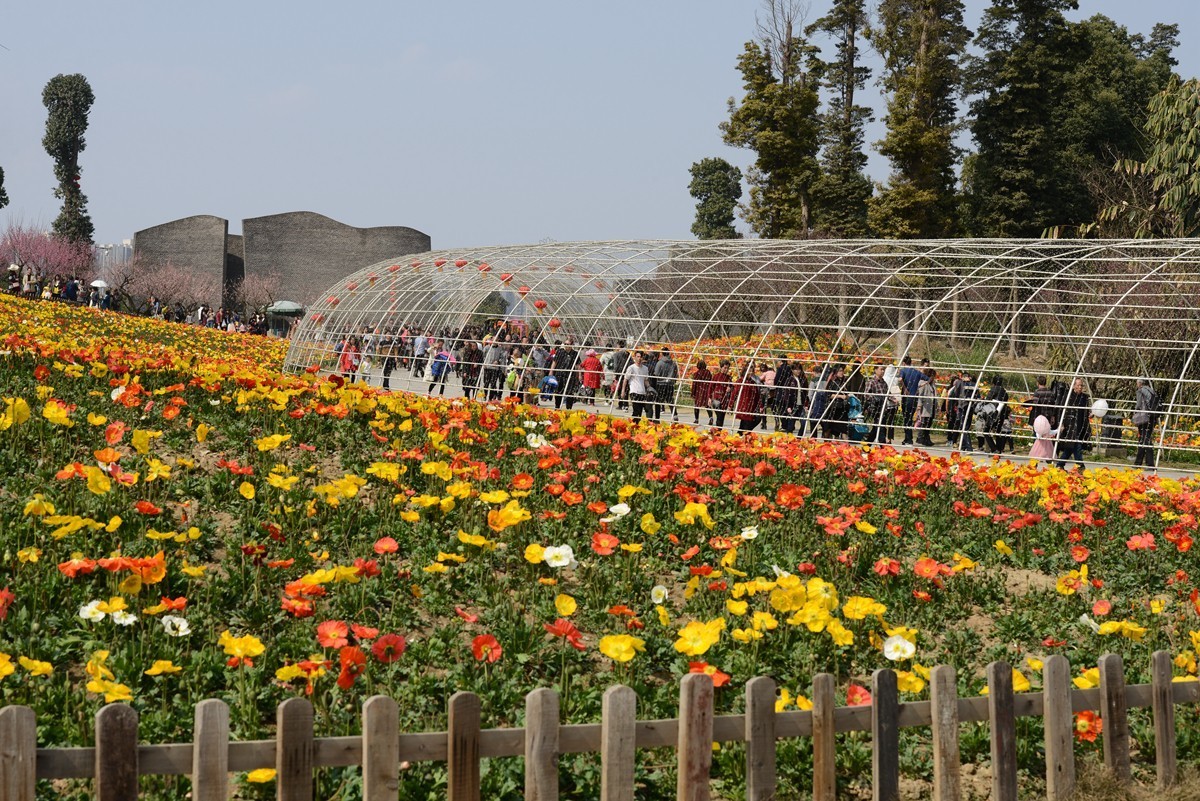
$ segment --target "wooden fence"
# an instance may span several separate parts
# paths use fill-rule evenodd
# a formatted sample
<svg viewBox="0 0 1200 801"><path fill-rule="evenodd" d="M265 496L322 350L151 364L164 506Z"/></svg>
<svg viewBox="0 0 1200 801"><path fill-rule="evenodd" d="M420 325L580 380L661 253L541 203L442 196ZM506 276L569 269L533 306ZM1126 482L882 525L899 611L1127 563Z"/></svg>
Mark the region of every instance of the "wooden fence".
<svg viewBox="0 0 1200 801"><path fill-rule="evenodd" d="M34 712L16 705L0 709L0 800L34 801L37 778L93 778L96 801L132 801L137 798L139 775L191 775L193 801L217 801L229 798L231 772L275 767L277 796L282 801L313 801L315 767L361 765L364 800L397 800L401 762L439 761L448 763L448 798L452 801L479 801L481 758L525 757L525 799L558 799L558 758L560 754L600 752L602 774L600 798L606 801L633 801L636 748L676 747L678 763L677 798L683 801L709 800L712 742L746 742L746 799L764 801L776 798L776 739L810 738L813 751L813 799L834 800L836 734L869 730L873 743L873 799L899 798L899 729L909 727L932 727L935 800L955 801L961 797L958 727L961 722L990 722L993 800L1017 800L1016 717L1044 717L1047 797L1055 801L1069 799L1075 787L1074 713L1090 709L1102 714L1104 763L1120 780L1130 778L1129 708L1153 709L1158 785L1169 786L1176 778L1175 704L1200 702L1200 681L1173 683L1171 654L1160 650L1153 655L1151 685L1126 686L1121 657L1110 654L1099 660L1099 687L1074 690L1068 660L1058 655L1045 660L1042 692L1014 694L1012 667L1000 661L987 666L988 696L958 698L954 668L934 667L930 679L931 700L899 703L895 672L883 669L873 674L870 706L835 707L835 677L821 673L814 678L811 711L775 712L776 687L772 678L753 678L746 686L745 714L714 717L712 679L700 673L682 678L678 719L637 721L635 692L619 685L605 691L600 724L560 725L558 693L542 688L527 695L525 728L481 730L479 697L460 691L448 701L448 732L400 733L397 703L385 696L371 697L362 708L362 736L314 738L313 708L305 698L291 698L278 706L275 740L229 742L229 710L221 700L205 700L196 707L193 744L138 745L138 713L125 703L105 706L96 715L95 748L37 748Z"/></svg>

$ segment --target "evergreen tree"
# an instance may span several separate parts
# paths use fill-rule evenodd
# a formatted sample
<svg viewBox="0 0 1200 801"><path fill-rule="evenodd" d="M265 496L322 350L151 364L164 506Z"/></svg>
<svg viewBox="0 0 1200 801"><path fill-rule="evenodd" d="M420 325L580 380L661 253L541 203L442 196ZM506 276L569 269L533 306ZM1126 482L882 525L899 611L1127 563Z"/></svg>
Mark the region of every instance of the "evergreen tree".
<svg viewBox="0 0 1200 801"><path fill-rule="evenodd" d="M1065 199L1063 188L1072 169L1061 160L1061 132L1055 130L1056 111L1066 102L1066 77L1081 60L1083 41L1073 33L1062 12L1077 8L1077 0L994 0L985 14L976 40L984 55L972 60L968 73L968 88L980 96L971 106L971 130L978 152L965 161L963 175L969 228L974 235L1009 237L1034 237L1061 219L1059 211Z"/></svg>
<svg viewBox="0 0 1200 801"><path fill-rule="evenodd" d="M4 187L4 173L2 168L0 168L0 210L9 204L9 199Z"/></svg>
<svg viewBox="0 0 1200 801"><path fill-rule="evenodd" d="M864 127L873 118L870 108L855 104L855 92L864 88L871 70L860 63L861 40L868 21L863 0L836 0L830 12L810 26L805 33L823 32L834 39L837 57L823 65L823 85L832 92L823 119L823 140L822 175L814 189L816 226L824 232L839 237L861 237L867 235L867 205L872 193L872 183L863 171L868 160L864 151Z"/></svg>
<svg viewBox="0 0 1200 801"><path fill-rule="evenodd" d="M1195 237L1200 235L1200 80L1194 79L1181 83L1176 81L1150 101L1145 133L1149 143L1144 161L1125 159L1118 162L1113 171L1118 180L1118 190L1101 209L1095 222L1082 227L1081 234L1097 233L1103 236L1132 237Z"/></svg>
<svg viewBox="0 0 1200 801"><path fill-rule="evenodd" d="M887 184L870 204L870 224L876 235L887 238L942 238L959 233L956 165L961 154L953 139L958 128L956 96L961 89L960 63L972 33L963 24L963 6L960 0L882 0L879 10L879 27L870 32L871 41L884 60L882 84L888 96L885 139L878 143L879 151L889 159L893 171Z"/></svg>
<svg viewBox="0 0 1200 801"><path fill-rule="evenodd" d="M766 0L767 21L760 25L761 42L748 42L738 62L746 93L740 104L729 100L730 119L720 125L725 144L754 150L758 157L748 173L750 200L742 209L744 218L755 232L765 238L808 238L812 225L813 189L820 175L817 157L820 141L817 81L809 67L816 50L803 37L800 30L800 7L797 0Z"/></svg>
<svg viewBox="0 0 1200 801"><path fill-rule="evenodd" d="M697 199L696 218L691 228L692 233L700 239L726 239L741 238L741 234L734 228L734 215L738 201L742 197L741 170L723 159L711 157L692 164L690 169L691 179L688 192Z"/></svg>
<svg viewBox="0 0 1200 801"><path fill-rule="evenodd" d="M80 173L79 156L86 146L84 135L87 129L89 112L95 97L86 78L81 74L65 75L60 74L49 81L43 91L43 99L48 115L43 145L53 160L56 180L55 196L63 201L62 211L53 224L53 232L75 242L92 242L94 228L86 209L87 199L80 189Z"/></svg>

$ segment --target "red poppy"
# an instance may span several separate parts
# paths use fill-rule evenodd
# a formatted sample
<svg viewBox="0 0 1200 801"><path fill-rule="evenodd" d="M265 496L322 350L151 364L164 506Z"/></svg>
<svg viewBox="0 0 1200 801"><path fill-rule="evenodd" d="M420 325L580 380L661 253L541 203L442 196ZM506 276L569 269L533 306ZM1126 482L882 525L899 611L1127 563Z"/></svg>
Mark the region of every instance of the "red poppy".
<svg viewBox="0 0 1200 801"><path fill-rule="evenodd" d="M801 485L786 483L781 485L776 494L776 503L786 508L793 509L801 508L805 502L804 498L812 493L811 489Z"/></svg>
<svg viewBox="0 0 1200 801"><path fill-rule="evenodd" d="M711 676L714 688L719 688L728 684L731 679L730 675L705 662L689 662L689 673L704 674Z"/></svg>
<svg viewBox="0 0 1200 801"><path fill-rule="evenodd" d="M305 599L291 598L286 597L281 600L281 609L285 612L297 618L302 618L311 617L315 612L315 604L311 601Z"/></svg>
<svg viewBox="0 0 1200 801"><path fill-rule="evenodd" d="M1075 719L1075 738L1080 741L1094 742L1102 730L1102 720L1093 710L1085 710L1076 714Z"/></svg>
<svg viewBox="0 0 1200 801"><path fill-rule="evenodd" d="M355 559L354 564L358 576L366 578L370 578L379 575L381 571L376 560L369 560L359 557Z"/></svg>
<svg viewBox="0 0 1200 801"><path fill-rule="evenodd" d="M884 558L876 561L873 567L874 572L881 576L886 576L890 575L894 576L899 575L902 567L901 563L894 559Z"/></svg>
<svg viewBox="0 0 1200 801"><path fill-rule="evenodd" d="M1046 647L1061 647L1066 645L1066 640L1057 639L1050 635L1043 639L1042 644Z"/></svg>
<svg viewBox="0 0 1200 801"><path fill-rule="evenodd" d="M340 648L348 645L349 626L342 620L325 620L317 626L317 638L320 645L326 648Z"/></svg>
<svg viewBox="0 0 1200 801"><path fill-rule="evenodd" d="M857 706L870 705L872 702L872 695L866 688L852 683L848 688L847 693L847 704L850 706Z"/></svg>
<svg viewBox="0 0 1200 801"><path fill-rule="evenodd" d="M588 504L586 508L590 511L596 514L603 514L608 510L607 504L601 501L595 501Z"/></svg>
<svg viewBox="0 0 1200 801"><path fill-rule="evenodd" d="M1073 560L1078 563L1081 563L1087 560L1090 554L1089 549L1081 545L1075 545L1070 548L1070 553Z"/></svg>
<svg viewBox="0 0 1200 801"><path fill-rule="evenodd" d="M699 553L700 549L698 545L694 545L681 554L681 559L684 561L688 561L694 557Z"/></svg>
<svg viewBox="0 0 1200 801"><path fill-rule="evenodd" d="M1141 550L1156 550L1155 536L1147 531L1142 533L1134 535L1127 540L1126 544L1128 549L1132 551Z"/></svg>
<svg viewBox="0 0 1200 801"><path fill-rule="evenodd" d="M50 375L50 371L48 367L40 363L34 370L33 374L36 381L40 383L45 381Z"/></svg>
<svg viewBox="0 0 1200 801"><path fill-rule="evenodd" d="M135 508L140 514L152 516L160 514L162 512L161 508L150 502L145 500L140 500L135 503Z"/></svg>
<svg viewBox="0 0 1200 801"><path fill-rule="evenodd" d="M76 557L58 564L58 568L61 573L67 577L73 579L80 575L86 575L92 573L95 569L98 563L91 559Z"/></svg>
<svg viewBox="0 0 1200 801"><path fill-rule="evenodd" d="M390 633L382 636L372 644L371 650L374 657L379 661L386 664L396 661L403 655L407 645L406 640L403 636L394 633Z"/></svg>
<svg viewBox="0 0 1200 801"><path fill-rule="evenodd" d="M599 555L611 555L620 544L620 540L616 536L606 532L597 532L592 535L591 546L592 550Z"/></svg>
<svg viewBox="0 0 1200 801"><path fill-rule="evenodd" d="M544 629L550 634L556 637L561 637L570 645L580 651L585 650L586 646L582 642L582 635L575 625L565 618L559 618L552 624L544 624Z"/></svg>
<svg viewBox="0 0 1200 801"><path fill-rule="evenodd" d="M356 646L342 647L339 653L339 660L341 669L337 682L338 686L344 690L349 690L353 685L356 678L366 670L366 656L362 649Z"/></svg>
<svg viewBox="0 0 1200 801"><path fill-rule="evenodd" d="M522 490L526 490L531 489L534 483L534 480L532 476L526 473L519 473L513 477L512 482L513 489Z"/></svg>
<svg viewBox="0 0 1200 801"><path fill-rule="evenodd" d="M496 663L502 656L503 650L497 639L492 634L482 634L475 637L472 642L472 653L477 661L483 661L485 660L489 663Z"/></svg>
<svg viewBox="0 0 1200 801"><path fill-rule="evenodd" d="M352 624L351 629L356 638L361 641L371 640L379 635L379 629L359 624Z"/></svg>
<svg viewBox="0 0 1200 801"><path fill-rule="evenodd" d="M478 621L478 615L472 614L465 611L459 607L455 607L455 614L468 623L474 623Z"/></svg>
<svg viewBox="0 0 1200 801"><path fill-rule="evenodd" d="M608 614L620 616L626 616L631 617L637 614L631 608L623 604L619 604L610 607L608 610Z"/></svg>
<svg viewBox="0 0 1200 801"><path fill-rule="evenodd" d="M15 600L15 596L7 585L0 592L0 620L5 620L12 604Z"/></svg>
<svg viewBox="0 0 1200 801"><path fill-rule="evenodd" d="M1112 602L1105 599L1100 599L1095 601L1092 607L1093 614L1100 616L1106 616L1112 611Z"/></svg>
<svg viewBox="0 0 1200 801"><path fill-rule="evenodd" d="M377 554L382 555L396 553L399 548L397 541L391 537L386 536L377 540L373 545L373 549Z"/></svg>

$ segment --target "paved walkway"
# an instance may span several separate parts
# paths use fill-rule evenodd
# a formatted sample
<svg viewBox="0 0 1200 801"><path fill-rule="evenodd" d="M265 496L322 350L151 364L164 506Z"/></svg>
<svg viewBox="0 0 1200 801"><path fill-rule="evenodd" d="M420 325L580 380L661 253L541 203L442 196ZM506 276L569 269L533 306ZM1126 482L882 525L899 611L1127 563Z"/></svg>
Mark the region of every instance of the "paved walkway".
<svg viewBox="0 0 1200 801"><path fill-rule="evenodd" d="M427 378L414 378L408 369L398 369L391 374L389 382L390 389L421 395L428 395L430 383ZM617 409L611 401L606 398L598 400L593 407L577 401L574 408L619 417L630 417L629 409ZM1018 449L1017 453L998 456L982 451L974 451L970 454L977 462L985 462L996 457L1019 464L1031 461L1027 454ZM1200 470L1200 464L1194 469L1169 468L1163 467L1154 472L1161 476L1182 479L1194 477ZM452 373L446 378L444 398L463 397L461 380ZM1128 461L1119 460L1085 459L1086 466L1134 469ZM946 445L936 444L919 450L941 457L947 457L959 450ZM678 408L679 424L693 425L693 408L681 404ZM738 423L732 412L727 412L724 430L735 431ZM367 378L367 382L375 386L382 386L382 377L376 369ZM702 409L700 416L701 422L697 428L702 429L714 428L705 424L707 413ZM901 452L917 448L896 443L892 445ZM662 418L662 422L675 422L667 411ZM934 434L944 442L945 434L936 430ZM540 404L541 408L552 408L552 404L547 401ZM895 430L900 434L900 427ZM764 433L760 427L759 433Z"/></svg>

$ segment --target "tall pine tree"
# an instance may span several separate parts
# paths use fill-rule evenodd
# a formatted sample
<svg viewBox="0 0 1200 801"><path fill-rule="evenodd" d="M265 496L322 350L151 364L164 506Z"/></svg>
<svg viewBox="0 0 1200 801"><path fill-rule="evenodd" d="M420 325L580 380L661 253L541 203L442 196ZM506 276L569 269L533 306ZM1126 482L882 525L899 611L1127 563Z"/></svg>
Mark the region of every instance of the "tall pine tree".
<svg viewBox="0 0 1200 801"><path fill-rule="evenodd" d="M742 197L741 170L724 159L709 157L693 164L690 169L692 179L689 185L689 193L697 199L696 218L690 230L700 239L728 239L741 238L741 234L734 229L734 217L738 201Z"/></svg>
<svg viewBox="0 0 1200 801"><path fill-rule="evenodd" d="M868 21L863 0L836 0L829 13L807 28L806 33L822 32L834 39L836 57L824 64L822 84L831 92L823 118L822 176L814 188L816 228L835 237L861 237L867 235L867 205L872 193L872 183L863 171L868 160L864 151L864 127L873 118L870 108L855 104L856 91L863 89L871 71L860 62L863 37Z"/></svg>
<svg viewBox="0 0 1200 801"><path fill-rule="evenodd" d="M87 200L80 187L80 171L79 156L86 146L84 135L88 125L88 116L94 100L94 94L86 78L82 74L64 75L60 74L50 80L43 89L43 102L48 112L43 146L54 162L55 177L58 183L54 195L63 201L62 211L53 224L53 232L73 242L92 242L94 227L86 208Z"/></svg>
<svg viewBox="0 0 1200 801"><path fill-rule="evenodd" d="M884 238L940 238L959 234L956 165L961 154L953 139L958 128L956 95L960 92L960 64L972 33L963 24L963 6L960 0L882 0L879 10L879 26L870 32L871 41L884 60L882 84L888 96L885 138L877 144L881 153L889 159L893 170L887 186L871 201L869 217L873 233Z"/></svg>
<svg viewBox="0 0 1200 801"><path fill-rule="evenodd" d="M971 131L978 151L964 163L963 175L969 230L976 235L1006 237L1035 237L1062 219L1059 210L1068 199L1063 190L1074 168L1062 160L1062 132L1055 128L1056 113L1066 101L1067 77L1081 60L1085 44L1066 21L1063 12L1077 8L1077 0L995 0L985 13L976 41L984 54L972 60L968 72L968 88L979 97L971 106Z"/></svg>
<svg viewBox="0 0 1200 801"><path fill-rule="evenodd" d="M766 0L766 21L760 24L761 40L747 43L737 65L743 77L745 94L740 103L729 100L730 119L720 125L725 144L754 150L758 157L748 173L750 200L743 208L743 216L757 234L766 238L808 238L812 227L813 190L821 173L817 159L820 142L817 81L809 68L816 50L802 36L800 7L798 0Z"/></svg>

